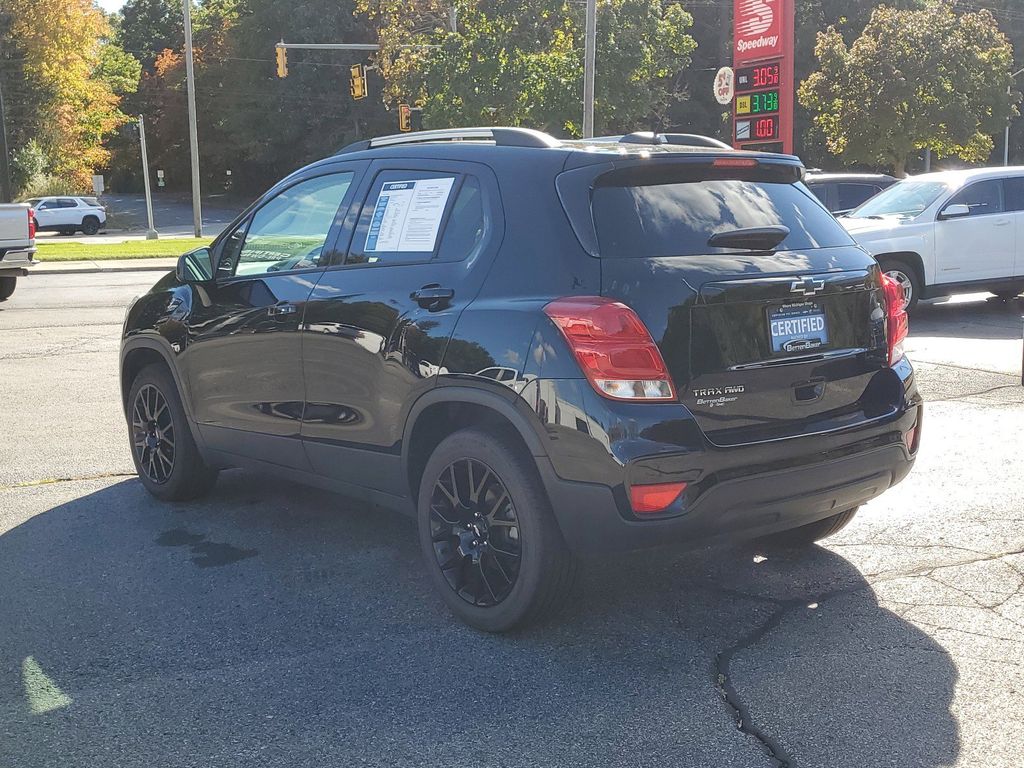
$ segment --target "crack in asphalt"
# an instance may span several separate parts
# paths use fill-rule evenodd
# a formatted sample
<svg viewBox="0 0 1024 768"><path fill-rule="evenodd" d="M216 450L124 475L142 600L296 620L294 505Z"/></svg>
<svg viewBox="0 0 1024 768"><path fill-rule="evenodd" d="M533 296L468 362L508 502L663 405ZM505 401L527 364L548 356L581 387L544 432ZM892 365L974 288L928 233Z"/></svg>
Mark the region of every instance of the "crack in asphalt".
<svg viewBox="0 0 1024 768"><path fill-rule="evenodd" d="M107 472L71 477L49 478L45 478L4 485L0 485L0 491L12 490L36 487L46 485L104 479L136 477L138 473L132 472L128 473L122 472Z"/></svg>
<svg viewBox="0 0 1024 768"><path fill-rule="evenodd" d="M960 547L952 547L966 551L976 552L980 557L941 564L923 569L862 574L866 582L829 591L816 596L782 599L725 588L706 583L702 585L711 591L775 605L775 609L764 622L731 645L715 653L712 681L723 701L731 709L734 722L739 731L757 740L775 768L796 768L797 764L778 738L773 737L754 722L749 706L738 693L730 675L730 665L734 656L755 646L786 619L789 614L800 608L819 607L827 601L873 588L877 584L909 578L926 578L944 586L950 586L933 576L937 571L977 563L999 561L1006 562L1006 558L1024 554L1024 549L998 553L987 553ZM980 610L987 610L1013 624L1020 626L1017 622L1005 616L993 607L984 606L970 596ZM908 619L932 628L976 634L960 628L938 626L922 620ZM907 545L907 548L941 547L944 545Z"/></svg>
<svg viewBox="0 0 1024 768"><path fill-rule="evenodd" d="M942 402L963 402L967 399L981 396L1002 390L1013 389L1022 389L1022 384L1016 384L1001 385L974 392L963 393L946 397L929 397L927 401L929 405ZM1002 406L1007 403L999 402L998 405Z"/></svg>

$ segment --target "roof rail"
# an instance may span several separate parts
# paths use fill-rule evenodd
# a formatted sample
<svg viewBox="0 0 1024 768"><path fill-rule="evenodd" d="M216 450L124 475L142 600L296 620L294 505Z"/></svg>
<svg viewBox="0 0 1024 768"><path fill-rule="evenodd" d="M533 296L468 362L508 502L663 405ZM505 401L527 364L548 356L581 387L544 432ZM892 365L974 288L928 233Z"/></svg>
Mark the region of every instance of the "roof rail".
<svg viewBox="0 0 1024 768"><path fill-rule="evenodd" d="M338 154L388 146L396 146L432 142L492 141L498 146L546 148L561 146L561 141L547 134L536 130L518 127L472 127L421 131L384 136L352 143L339 150Z"/></svg>
<svg viewBox="0 0 1024 768"><path fill-rule="evenodd" d="M697 134L673 133L634 132L618 138L619 143L664 145L665 144L674 145L704 147L723 149L733 149L730 145L715 138Z"/></svg>

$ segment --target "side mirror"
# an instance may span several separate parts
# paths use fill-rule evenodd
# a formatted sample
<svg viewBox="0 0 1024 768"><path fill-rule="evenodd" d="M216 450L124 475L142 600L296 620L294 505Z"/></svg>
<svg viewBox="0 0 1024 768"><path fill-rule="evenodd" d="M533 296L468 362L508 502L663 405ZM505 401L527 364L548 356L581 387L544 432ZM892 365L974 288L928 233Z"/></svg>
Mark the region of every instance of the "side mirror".
<svg viewBox="0 0 1024 768"><path fill-rule="evenodd" d="M960 218L970 216L971 212L969 206L965 204L959 204L955 203L946 206L940 213L938 218L941 220Z"/></svg>
<svg viewBox="0 0 1024 768"><path fill-rule="evenodd" d="M182 283L204 283L213 280L212 254L209 248L204 247L183 254L178 260L175 272L176 278Z"/></svg>

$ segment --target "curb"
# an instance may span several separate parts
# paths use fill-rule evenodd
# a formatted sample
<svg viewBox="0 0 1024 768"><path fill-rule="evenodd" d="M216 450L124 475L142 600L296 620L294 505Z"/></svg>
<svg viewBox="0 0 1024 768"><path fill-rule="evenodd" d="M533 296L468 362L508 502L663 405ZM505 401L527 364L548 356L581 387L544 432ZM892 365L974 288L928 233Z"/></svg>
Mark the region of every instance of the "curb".
<svg viewBox="0 0 1024 768"><path fill-rule="evenodd" d="M85 266L80 263L71 263L66 267L60 266L58 262L49 262L54 265L41 269L37 267L29 271L29 278L33 275L62 274L81 274L135 272L159 272L170 271L174 269L174 265L158 265L148 264L128 266L107 267L96 264Z"/></svg>

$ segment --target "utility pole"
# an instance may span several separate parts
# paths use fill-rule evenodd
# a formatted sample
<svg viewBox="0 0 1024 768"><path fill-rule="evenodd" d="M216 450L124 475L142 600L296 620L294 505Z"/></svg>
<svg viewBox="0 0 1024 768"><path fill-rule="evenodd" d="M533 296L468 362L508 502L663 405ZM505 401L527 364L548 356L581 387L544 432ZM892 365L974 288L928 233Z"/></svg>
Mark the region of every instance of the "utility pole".
<svg viewBox="0 0 1024 768"><path fill-rule="evenodd" d="M1009 151L1010 129L1010 121L1008 117L1004 135L1004 167L1009 166ZM1011 75L1011 79L1014 79L1024 73L1024 69L1021 69ZM1007 89L1007 97L1011 96L1012 92L1012 88L1008 84Z"/></svg>
<svg viewBox="0 0 1024 768"><path fill-rule="evenodd" d="M146 235L146 240L151 240L158 239L158 234L155 229L148 162L147 148L145 135L144 118L141 114L138 117L138 124L140 143L140 150L142 163L145 195L147 211L148 225L148 229Z"/></svg>
<svg viewBox="0 0 1024 768"><path fill-rule="evenodd" d="M12 202L13 196L9 162L9 152L7 140L6 121L5 107L3 97L2 88L0 88L0 152L2 152L2 159L0 159L0 203L8 203Z"/></svg>
<svg viewBox="0 0 1024 768"><path fill-rule="evenodd" d="M596 48L596 0L586 0L585 37L584 105L583 126L583 138L592 138L594 134L594 95Z"/></svg>
<svg viewBox="0 0 1024 768"><path fill-rule="evenodd" d="M185 54L190 143L194 232L195 237L202 237L202 223L199 166L198 143L196 116L195 91L192 36L190 13L191 0L183 0Z"/></svg>

